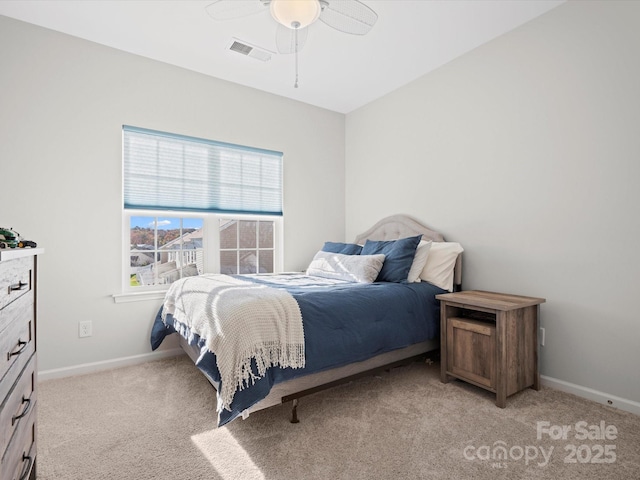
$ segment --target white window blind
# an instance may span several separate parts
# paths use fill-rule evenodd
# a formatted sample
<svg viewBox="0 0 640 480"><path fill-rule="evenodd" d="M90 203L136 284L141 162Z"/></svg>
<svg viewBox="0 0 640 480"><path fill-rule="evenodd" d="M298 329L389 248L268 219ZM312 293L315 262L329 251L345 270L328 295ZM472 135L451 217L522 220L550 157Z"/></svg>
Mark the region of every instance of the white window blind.
<svg viewBox="0 0 640 480"><path fill-rule="evenodd" d="M123 126L124 192L124 208L129 209L194 211L232 213L282 215L282 153L128 126Z"/></svg>

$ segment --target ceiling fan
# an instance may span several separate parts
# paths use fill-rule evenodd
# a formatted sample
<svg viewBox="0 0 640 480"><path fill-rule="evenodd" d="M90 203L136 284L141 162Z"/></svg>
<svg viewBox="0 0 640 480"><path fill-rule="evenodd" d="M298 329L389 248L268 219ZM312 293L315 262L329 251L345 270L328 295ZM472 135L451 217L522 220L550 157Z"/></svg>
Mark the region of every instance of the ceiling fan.
<svg viewBox="0 0 640 480"><path fill-rule="evenodd" d="M206 7L208 14L215 20L224 21L260 13L269 10L273 19L278 23L276 33L276 44L278 52L282 54L296 53L296 79L294 87L298 89L298 62L297 55L306 42L309 26L319 20L338 31L355 35L364 35L368 33L377 21L378 16L371 8L357 0L216 0Z"/></svg>

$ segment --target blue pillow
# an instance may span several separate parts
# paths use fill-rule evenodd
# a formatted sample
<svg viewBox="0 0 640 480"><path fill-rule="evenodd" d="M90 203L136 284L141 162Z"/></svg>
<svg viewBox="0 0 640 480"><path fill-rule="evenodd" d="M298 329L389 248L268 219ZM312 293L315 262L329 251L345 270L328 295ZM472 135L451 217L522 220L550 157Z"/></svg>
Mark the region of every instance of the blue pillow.
<svg viewBox="0 0 640 480"><path fill-rule="evenodd" d="M412 265L417 247L423 235L405 238L391 241L373 241L367 240L361 252L362 255L385 254L385 260L382 268L376 280L377 282L382 281L400 283L407 283L407 278Z"/></svg>
<svg viewBox="0 0 640 480"><path fill-rule="evenodd" d="M337 253L347 255L359 255L361 252L363 247L360 245L351 243L331 242L325 242L322 251L333 253Z"/></svg>

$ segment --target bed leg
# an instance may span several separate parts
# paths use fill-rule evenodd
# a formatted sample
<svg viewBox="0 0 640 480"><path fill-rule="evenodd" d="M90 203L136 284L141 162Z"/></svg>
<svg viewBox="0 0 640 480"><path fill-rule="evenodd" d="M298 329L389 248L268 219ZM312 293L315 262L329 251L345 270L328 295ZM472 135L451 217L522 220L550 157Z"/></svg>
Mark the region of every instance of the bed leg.
<svg viewBox="0 0 640 480"><path fill-rule="evenodd" d="M297 415L297 411L298 399L294 399L292 403L292 407L291 418L290 422L293 423L299 423L299 420Z"/></svg>

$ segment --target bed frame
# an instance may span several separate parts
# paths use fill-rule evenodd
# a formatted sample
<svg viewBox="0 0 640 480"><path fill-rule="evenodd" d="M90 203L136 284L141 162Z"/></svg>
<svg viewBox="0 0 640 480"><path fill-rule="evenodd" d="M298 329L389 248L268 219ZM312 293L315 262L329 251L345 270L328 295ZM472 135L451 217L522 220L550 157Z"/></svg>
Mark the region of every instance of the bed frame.
<svg viewBox="0 0 640 480"><path fill-rule="evenodd" d="M298 423L297 408L299 398L340 384L346 383L363 376L371 375L383 370L388 370L397 366L410 363L422 357L433 358L439 356L439 337L435 339L419 343L373 357L367 360L324 371L276 384L267 396L242 414L243 418L256 411L276 405L292 401L291 423ZM355 243L362 244L367 240L391 240L422 234L424 240L444 241L443 235L429 228L406 215L394 215L382 219L371 228L355 238ZM180 345L195 363L201 354L196 347L190 346L186 340L180 337ZM461 288L461 256L458 256L455 268L454 281L457 291ZM215 388L216 384L212 379L205 375Z"/></svg>

